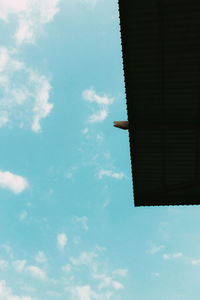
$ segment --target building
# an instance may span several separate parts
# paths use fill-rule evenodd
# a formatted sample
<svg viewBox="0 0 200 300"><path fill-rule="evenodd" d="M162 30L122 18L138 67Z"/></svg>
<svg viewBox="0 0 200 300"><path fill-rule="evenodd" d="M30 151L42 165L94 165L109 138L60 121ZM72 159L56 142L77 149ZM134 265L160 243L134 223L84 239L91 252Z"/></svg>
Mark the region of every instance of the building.
<svg viewBox="0 0 200 300"><path fill-rule="evenodd" d="M119 0L119 9L123 62L129 129L130 146L132 170L134 202L134 206L183 205L200 204L200 178L199 174L200 164L200 0L195 0Z"/></svg>

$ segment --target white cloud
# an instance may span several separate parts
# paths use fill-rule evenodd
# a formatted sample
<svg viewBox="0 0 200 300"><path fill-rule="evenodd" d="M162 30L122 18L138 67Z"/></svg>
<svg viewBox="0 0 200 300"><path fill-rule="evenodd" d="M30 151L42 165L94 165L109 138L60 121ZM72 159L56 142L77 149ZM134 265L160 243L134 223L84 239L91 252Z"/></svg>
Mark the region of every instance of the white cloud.
<svg viewBox="0 0 200 300"><path fill-rule="evenodd" d="M125 176L123 172L120 173L114 172L110 170L100 170L99 175L99 179L100 179L104 176L112 177L116 179L121 179Z"/></svg>
<svg viewBox="0 0 200 300"><path fill-rule="evenodd" d="M114 289L119 290L119 289L123 289L124 287L120 282L116 281L112 281L112 287L113 285Z"/></svg>
<svg viewBox="0 0 200 300"><path fill-rule="evenodd" d="M40 13L40 19L41 23L45 24L51 22L56 14L59 12L58 3L59 5L60 0L43 0L42 3L38 0L38 2Z"/></svg>
<svg viewBox="0 0 200 300"><path fill-rule="evenodd" d="M23 18L19 18L19 22L18 29L14 36L18 44L22 44L23 42L30 43L34 43L34 27L33 29L34 24L28 18L24 17Z"/></svg>
<svg viewBox="0 0 200 300"><path fill-rule="evenodd" d="M0 260L0 270L2 270L2 271L6 269L7 269L8 265L8 262L5 260Z"/></svg>
<svg viewBox="0 0 200 300"><path fill-rule="evenodd" d="M87 220L89 219L85 216L81 217L77 217L76 215L75 220L75 222L80 222L85 230L87 231L88 229Z"/></svg>
<svg viewBox="0 0 200 300"><path fill-rule="evenodd" d="M83 300L91 300L93 297L93 299L97 298L97 294L96 293L92 291L91 287L88 285L84 285L86 286L77 286L76 289L76 293L78 298L76 299Z"/></svg>
<svg viewBox="0 0 200 300"><path fill-rule="evenodd" d="M0 281L0 299L3 300L34 300L33 298L26 296L18 296L13 294L11 288L10 288L6 285L6 281L5 280L1 280L3 281Z"/></svg>
<svg viewBox="0 0 200 300"><path fill-rule="evenodd" d="M47 116L51 111L54 105L48 102L49 96L49 94L51 87L45 76L41 76L38 78L36 74L32 72L30 80L35 83L37 87L36 94L36 100L34 104L33 111L33 115L34 115L33 119L32 130L35 132L39 132L41 128L40 124L40 120L47 117Z"/></svg>
<svg viewBox="0 0 200 300"><path fill-rule="evenodd" d="M163 246L165 245L161 245L159 246L154 246L148 251L152 254L154 254L158 252L165 247Z"/></svg>
<svg viewBox="0 0 200 300"><path fill-rule="evenodd" d="M113 275L117 275L122 277L126 277L128 272L128 270L124 269L117 269L112 272Z"/></svg>
<svg viewBox="0 0 200 300"><path fill-rule="evenodd" d="M101 300L108 300L112 298L113 292L111 291L107 291L104 293L98 293L93 290L90 285L86 284L88 285L77 285L69 287L65 290L68 290L72 295L74 300L94 300L92 299Z"/></svg>
<svg viewBox="0 0 200 300"><path fill-rule="evenodd" d="M167 254L163 254L163 258L166 260L172 258Z"/></svg>
<svg viewBox="0 0 200 300"><path fill-rule="evenodd" d="M175 259L181 257L183 254L180 252L176 253L174 253L170 255L168 254L163 254L163 258L166 260L171 259Z"/></svg>
<svg viewBox="0 0 200 300"><path fill-rule="evenodd" d="M42 0L44 1L36 0L20 0L16 1L10 0L0 0L0 17L3 21L8 22L14 15L17 20L18 24L17 29L14 36L18 44L27 43L34 43L37 34L40 34L43 25L48 23L52 21L54 17L59 11L58 5L61 0Z"/></svg>
<svg viewBox="0 0 200 300"><path fill-rule="evenodd" d="M47 262L47 258L44 252L43 251L39 251L36 256L35 259L38 263L43 263Z"/></svg>
<svg viewBox="0 0 200 300"><path fill-rule="evenodd" d="M160 276L160 273L156 272L152 274L155 276L158 277Z"/></svg>
<svg viewBox="0 0 200 300"><path fill-rule="evenodd" d="M0 47L0 91L2 95L0 106L0 127L5 126L6 124L19 126L21 128L27 125L36 133L40 131L41 129L40 121L48 116L53 108L53 104L49 103L49 101L51 86L46 77L31 69L26 67L23 62L17 60L12 57L15 53L15 51L11 51L4 47Z"/></svg>
<svg viewBox="0 0 200 300"><path fill-rule="evenodd" d="M27 180L21 176L13 174L7 171L3 172L4 171L0 171L0 187L3 188L10 189L13 193L18 194L24 191L29 186Z"/></svg>
<svg viewBox="0 0 200 300"><path fill-rule="evenodd" d="M57 240L58 246L60 249L64 249L65 245L66 247L67 242L67 238L66 234L62 233L61 233L57 235Z"/></svg>
<svg viewBox="0 0 200 300"><path fill-rule="evenodd" d="M37 279L44 280L46 279L46 274L43 270L36 266L28 266L27 269L32 276Z"/></svg>
<svg viewBox="0 0 200 300"><path fill-rule="evenodd" d="M24 11L28 8L28 1L26 0L20 0L16 1L8 0L1 0L0 3L0 12L1 10L0 18L5 21L6 20L8 20L9 14L18 14Z"/></svg>
<svg viewBox="0 0 200 300"><path fill-rule="evenodd" d="M103 109L101 110L97 113L90 116L89 118L89 122L93 123L96 122L101 122L108 116L108 112L107 109Z"/></svg>
<svg viewBox="0 0 200 300"><path fill-rule="evenodd" d="M91 123L98 122L102 122L108 115L108 109L107 107L113 103L114 99L115 98L109 98L109 97L105 95L102 97L98 95L97 94L93 88L82 91L82 95L83 99L89 102L95 102L99 105L101 109L97 112L89 117L89 122Z"/></svg>
<svg viewBox="0 0 200 300"><path fill-rule="evenodd" d="M26 264L26 260L17 260L13 262L13 266L17 272L22 272L23 271Z"/></svg>
<svg viewBox="0 0 200 300"><path fill-rule="evenodd" d="M1 47L0 50L0 72L2 73L4 71L8 63L10 58L7 50L5 47ZM1 75L1 84L4 83L6 83L7 79L6 77L2 77L2 74Z"/></svg>

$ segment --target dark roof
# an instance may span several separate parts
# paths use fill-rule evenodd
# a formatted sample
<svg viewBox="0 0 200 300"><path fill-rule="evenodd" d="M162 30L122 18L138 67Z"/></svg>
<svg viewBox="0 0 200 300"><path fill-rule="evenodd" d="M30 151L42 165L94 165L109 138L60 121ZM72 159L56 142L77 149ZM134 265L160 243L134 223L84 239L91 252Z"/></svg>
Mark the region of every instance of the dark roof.
<svg viewBox="0 0 200 300"><path fill-rule="evenodd" d="M200 204L200 76L200 0L119 0L119 8L123 63L128 116L133 185L134 206L181 205Z"/></svg>

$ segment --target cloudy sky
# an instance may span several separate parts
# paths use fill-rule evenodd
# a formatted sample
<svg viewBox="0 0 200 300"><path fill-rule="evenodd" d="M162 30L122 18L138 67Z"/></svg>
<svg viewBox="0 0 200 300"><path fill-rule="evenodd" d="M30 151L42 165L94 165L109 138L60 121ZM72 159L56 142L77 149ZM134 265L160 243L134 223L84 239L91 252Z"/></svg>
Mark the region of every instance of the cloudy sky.
<svg viewBox="0 0 200 300"><path fill-rule="evenodd" d="M118 4L116 0L0 0L0 180L0 300L104 300L108 299L119 300L166 300L185 300L198 299L200 290L200 210L199 206L177 207L148 207L134 208L128 132L113 127L113 120L127 120L119 21Z"/></svg>

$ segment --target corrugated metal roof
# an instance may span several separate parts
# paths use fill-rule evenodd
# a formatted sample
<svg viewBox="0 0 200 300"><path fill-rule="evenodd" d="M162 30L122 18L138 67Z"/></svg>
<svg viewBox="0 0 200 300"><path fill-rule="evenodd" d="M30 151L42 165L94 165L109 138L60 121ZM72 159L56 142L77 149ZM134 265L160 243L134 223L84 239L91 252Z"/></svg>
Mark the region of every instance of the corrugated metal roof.
<svg viewBox="0 0 200 300"><path fill-rule="evenodd" d="M181 205L200 204L200 76L200 0L140 0L136 1L119 0L119 10L124 73L128 115L134 201L134 206Z"/></svg>

